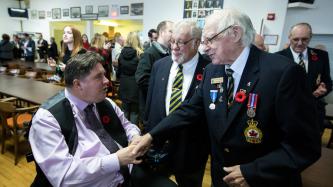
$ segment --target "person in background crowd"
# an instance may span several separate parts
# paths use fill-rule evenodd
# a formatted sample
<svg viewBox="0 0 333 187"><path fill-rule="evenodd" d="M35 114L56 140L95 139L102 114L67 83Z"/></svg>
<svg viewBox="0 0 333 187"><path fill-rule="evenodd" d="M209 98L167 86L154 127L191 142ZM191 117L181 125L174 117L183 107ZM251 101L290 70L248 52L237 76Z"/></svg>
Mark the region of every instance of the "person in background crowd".
<svg viewBox="0 0 333 187"><path fill-rule="evenodd" d="M149 40L145 42L144 42L143 46L144 50L145 50L152 46L152 42L155 41L157 41L157 31L154 29L150 29L148 33L148 36Z"/></svg>
<svg viewBox="0 0 333 187"><path fill-rule="evenodd" d="M14 46L13 52L14 56L15 59L19 59L21 58L23 53L22 46L23 45L19 37L17 36L19 35L14 34L13 37L12 43Z"/></svg>
<svg viewBox="0 0 333 187"><path fill-rule="evenodd" d="M116 32L114 36L115 46L114 44L114 49L112 51L112 63L113 67L118 68L118 59L122 49L124 45L124 40L122 36L121 37L121 33L117 32Z"/></svg>
<svg viewBox="0 0 333 187"><path fill-rule="evenodd" d="M190 100L179 107L142 138L134 150L134 154L146 151L152 140L164 136L171 136L173 132L185 126L192 125L199 120L206 119L208 126L211 143L211 174L214 187L225 187L229 186L238 187L302 187L301 172L316 161L320 157L321 147L319 128L315 120L315 110L314 100L306 83L306 74L302 68L281 55L267 53L260 50L251 44L255 36L255 31L249 17L235 9L223 9L215 12L205 19L202 42L205 46L205 50L212 60L212 64L206 66L202 82Z"/></svg>
<svg viewBox="0 0 333 187"><path fill-rule="evenodd" d="M25 61L30 62L34 62L35 56L35 52L36 48L35 41L31 39L31 36L27 33L25 33L24 36L24 40L23 44L21 48L23 49L24 53L24 55Z"/></svg>
<svg viewBox="0 0 333 187"><path fill-rule="evenodd" d="M90 44L88 38L89 37L85 34L82 34L82 38L83 48L87 50L90 48Z"/></svg>
<svg viewBox="0 0 333 187"><path fill-rule="evenodd" d="M70 59L65 69L65 90L52 97L41 106L36 113L33 118L29 136L29 141L32 149L33 155L39 169L36 177L32 185L33 187L48 186L60 187L61 186L86 186L103 187L107 186L114 187L130 187L129 182L129 166L133 163L140 163L136 159L137 155L131 153L134 147L135 139L140 136L140 131L136 125L132 124L125 118L123 113L112 100L106 98L106 91L110 81L104 76L105 72L103 67L100 62L103 60L101 56L94 52L87 51L77 54ZM77 137L72 140L68 137Z"/></svg>
<svg viewBox="0 0 333 187"><path fill-rule="evenodd" d="M264 39L261 35L257 34L256 33L255 38L253 44L259 49L267 52L268 51L265 45L264 44Z"/></svg>
<svg viewBox="0 0 333 187"><path fill-rule="evenodd" d="M39 57L42 63L43 62L47 62L48 47L48 43L47 41L43 39L43 37L42 33L38 33L37 36L38 39L37 44L37 49L38 47L37 51L39 55Z"/></svg>
<svg viewBox="0 0 333 187"><path fill-rule="evenodd" d="M163 21L158 24L157 28L158 38L156 42L155 41L153 42L151 47L144 51L144 52L140 59L135 76L136 81L139 87L139 102L140 112L141 110L140 118L143 119L143 113L145 109L145 106L148 88L149 81L151 70L155 61L156 61L166 56L170 56L170 41L172 33L173 22L169 21Z"/></svg>
<svg viewBox="0 0 333 187"><path fill-rule="evenodd" d="M60 62L57 66L57 62L53 59L48 59L48 64L53 67L56 67L56 73L60 78L63 77L63 72L66 66L68 60L75 55L80 51L83 49L82 44L82 40L80 31L75 28L71 26L65 26L64 29L63 39L60 56Z"/></svg>
<svg viewBox="0 0 333 187"><path fill-rule="evenodd" d="M58 47L55 41L55 39L56 38L52 37L50 39L50 46L48 50L48 58L53 59L56 61L58 61L59 54L58 49Z"/></svg>
<svg viewBox="0 0 333 187"><path fill-rule="evenodd" d="M154 63L150 79L146 107L144 120L144 131L148 132L167 116L171 114L185 100L190 100L201 81L205 66L211 61L206 60L202 55L198 53L201 37L201 29L192 21L184 20L175 24L172 31L171 44L171 56L165 57ZM139 181L135 181L135 187L161 186L168 182L161 181L157 184L157 178L165 177L166 181L173 173L179 187L201 187L209 151L208 130L206 125L202 124L204 120L197 120L198 125L180 129L169 138L161 137L154 139L154 144L147 156L146 162L138 166L134 166L132 179L138 171L143 177L139 178ZM164 161L154 161L160 158L157 156L164 154L168 155L163 158Z"/></svg>
<svg viewBox="0 0 333 187"><path fill-rule="evenodd" d="M102 64L105 70L105 76L109 79L107 80L111 80L112 67L111 62L111 42L106 42L106 40L105 36L100 34L96 33L93 38L91 44L90 48L87 50L96 52L99 54L103 57L103 61L101 61Z"/></svg>
<svg viewBox="0 0 333 187"><path fill-rule="evenodd" d="M326 103L323 98L332 91L332 80L330 74L330 70L328 53L322 50L308 47L312 36L312 30L311 26L307 23L298 23L291 27L289 34L290 47L281 51L277 52L277 53L287 57L297 64L298 64L306 71L307 75L307 83L311 90L316 102L318 113L317 119L322 131L323 131L325 114L326 113L325 108Z"/></svg>
<svg viewBox="0 0 333 187"><path fill-rule="evenodd" d="M7 34L3 34L2 36L2 40L0 42L0 62L9 61L13 59L14 57L14 47L13 43L10 42L10 36Z"/></svg>
<svg viewBox="0 0 333 187"><path fill-rule="evenodd" d="M140 56L143 52L143 51L138 34L135 32L130 32L127 37L124 47L121 52L118 59L118 75L120 83L119 88L119 96L122 102L122 108L125 114L125 117L131 121L134 124L138 125L139 119L139 113L138 94L139 96L138 86L135 80L135 74L139 61Z"/></svg>

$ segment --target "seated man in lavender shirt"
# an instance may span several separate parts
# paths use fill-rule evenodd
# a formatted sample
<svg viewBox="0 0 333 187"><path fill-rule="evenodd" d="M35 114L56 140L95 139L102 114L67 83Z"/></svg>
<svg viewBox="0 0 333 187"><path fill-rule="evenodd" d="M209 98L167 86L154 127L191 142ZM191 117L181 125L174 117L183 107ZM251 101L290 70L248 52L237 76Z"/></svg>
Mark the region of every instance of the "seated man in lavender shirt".
<svg viewBox="0 0 333 187"><path fill-rule="evenodd" d="M29 139L33 153L37 168L37 175L32 186L107 186L115 187L122 186L129 186L129 169L133 163L135 164L140 162L132 152L134 145L133 145L140 132L136 125L132 124L125 118L123 113L115 103L106 97L106 94L109 83L108 79L104 76L105 71L101 63L102 57L93 52L84 52L71 58L65 69L65 90L51 98L40 107L33 119L29 135Z"/></svg>

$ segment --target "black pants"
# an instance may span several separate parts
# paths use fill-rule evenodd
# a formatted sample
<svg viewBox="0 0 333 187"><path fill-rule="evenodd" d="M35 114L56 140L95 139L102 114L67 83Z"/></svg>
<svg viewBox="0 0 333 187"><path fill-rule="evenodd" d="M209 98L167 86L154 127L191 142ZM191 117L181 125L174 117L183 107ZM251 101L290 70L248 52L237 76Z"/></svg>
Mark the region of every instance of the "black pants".
<svg viewBox="0 0 333 187"><path fill-rule="evenodd" d="M131 175L132 183L133 187L188 187L201 187L205 169L205 166L202 168L189 173L183 172L176 173L172 173L168 170L158 171L152 169L146 164L142 164L138 165L134 165ZM172 175L170 174L174 174L178 185L168 178Z"/></svg>

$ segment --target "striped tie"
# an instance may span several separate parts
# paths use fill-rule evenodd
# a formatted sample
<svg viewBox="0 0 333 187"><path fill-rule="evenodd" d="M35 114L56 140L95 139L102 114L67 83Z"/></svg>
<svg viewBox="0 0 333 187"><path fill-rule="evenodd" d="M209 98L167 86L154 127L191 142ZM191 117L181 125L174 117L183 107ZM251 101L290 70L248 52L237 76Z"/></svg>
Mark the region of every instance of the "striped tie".
<svg viewBox="0 0 333 187"><path fill-rule="evenodd" d="M303 53L300 53L299 56L299 63L298 63L304 70L305 68L305 64L303 58Z"/></svg>
<svg viewBox="0 0 333 187"><path fill-rule="evenodd" d="M232 75L234 71L232 69L228 68L226 70L226 74L228 78L227 96L228 102L228 107L231 107L231 105L233 101L233 97L234 83L234 79Z"/></svg>
<svg viewBox="0 0 333 187"><path fill-rule="evenodd" d="M182 64L178 65L178 70L174 81L172 87L172 91L170 100L169 113L171 113L175 110L181 105L182 101L182 91L183 79Z"/></svg>

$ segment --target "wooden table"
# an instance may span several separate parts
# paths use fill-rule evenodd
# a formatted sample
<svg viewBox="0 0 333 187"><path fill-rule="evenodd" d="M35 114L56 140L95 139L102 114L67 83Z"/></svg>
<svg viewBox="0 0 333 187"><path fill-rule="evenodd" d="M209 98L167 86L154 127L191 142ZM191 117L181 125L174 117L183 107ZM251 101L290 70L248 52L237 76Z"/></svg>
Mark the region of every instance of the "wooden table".
<svg viewBox="0 0 333 187"><path fill-rule="evenodd" d="M60 91L64 89L64 87L59 86L34 80L32 79L26 79L12 76L8 75L0 75L0 93L10 96L13 96L31 103L36 104L41 104L49 98L54 95Z"/></svg>
<svg viewBox="0 0 333 187"><path fill-rule="evenodd" d="M302 172L302 175L303 187L328 187L333 186L333 150L323 147L322 150L322 155L320 159L315 163L311 166Z"/></svg>

